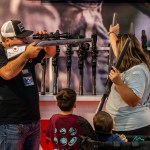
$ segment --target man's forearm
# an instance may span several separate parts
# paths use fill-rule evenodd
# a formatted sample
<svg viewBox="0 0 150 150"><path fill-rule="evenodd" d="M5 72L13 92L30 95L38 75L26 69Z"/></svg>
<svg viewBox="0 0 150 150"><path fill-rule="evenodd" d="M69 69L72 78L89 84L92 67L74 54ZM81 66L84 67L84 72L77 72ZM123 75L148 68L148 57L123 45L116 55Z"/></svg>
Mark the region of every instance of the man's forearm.
<svg viewBox="0 0 150 150"><path fill-rule="evenodd" d="M9 62L4 66L0 69L0 75L3 79L8 80L12 79L13 78L19 74L25 65L28 60L28 58L26 54L24 53L23 53L15 59Z"/></svg>

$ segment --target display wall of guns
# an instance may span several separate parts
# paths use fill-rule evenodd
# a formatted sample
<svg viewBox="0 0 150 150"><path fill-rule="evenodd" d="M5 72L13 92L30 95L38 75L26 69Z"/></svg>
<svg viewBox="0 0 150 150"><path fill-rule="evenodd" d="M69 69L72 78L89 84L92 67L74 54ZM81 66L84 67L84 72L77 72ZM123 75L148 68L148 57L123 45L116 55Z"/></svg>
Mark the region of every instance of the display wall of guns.
<svg viewBox="0 0 150 150"><path fill-rule="evenodd" d="M97 60L97 53L98 53L96 44L97 42L97 35L96 34L92 34L92 48L91 52L92 60L91 59L92 63L92 95L96 95L96 74Z"/></svg>
<svg viewBox="0 0 150 150"><path fill-rule="evenodd" d="M112 82L108 77L107 83L105 89L105 91L101 99L101 102L100 102L96 111L96 113L102 110L106 100L108 97L110 93L112 84ZM131 39L128 37L123 47L117 62L116 63L116 64L115 66L118 70L120 66L122 61L127 48L128 48L129 44Z"/></svg>
<svg viewBox="0 0 150 150"><path fill-rule="evenodd" d="M110 46L109 56L108 65L108 73L109 73L113 64L114 56L113 51L111 45ZM113 26L117 24L117 13L114 13L113 16L112 24Z"/></svg>
<svg viewBox="0 0 150 150"><path fill-rule="evenodd" d="M84 60L85 51L84 46L85 44L84 43L88 42L92 42L92 38L85 38L81 37L83 38L78 37L81 39L65 39L55 40L57 39L53 40L44 40L38 43L37 45L42 46L47 46L56 45L56 47L58 46L59 48L59 45L65 45L65 44L69 45L72 44L70 45L75 44L73 45L79 44L78 57L79 55L79 63L78 67L79 65L80 75L80 85L79 89L80 89L79 91L81 92L79 92L82 96L83 94L83 66L82 66L83 64L81 60ZM55 70L54 73L57 73L57 74L54 75L56 78L58 74L58 70L58 66L55 64L56 68L55 66ZM56 82L54 82L54 87L53 89L55 90L54 93L55 94L57 93L56 89L54 89L58 87L57 86ZM71 75L69 75L71 70L69 71L68 72L69 77ZM55 62L56 63L57 62L55 58ZM67 78L69 79L71 77ZM70 83L68 83L69 86ZM67 81L69 82L69 80Z"/></svg>

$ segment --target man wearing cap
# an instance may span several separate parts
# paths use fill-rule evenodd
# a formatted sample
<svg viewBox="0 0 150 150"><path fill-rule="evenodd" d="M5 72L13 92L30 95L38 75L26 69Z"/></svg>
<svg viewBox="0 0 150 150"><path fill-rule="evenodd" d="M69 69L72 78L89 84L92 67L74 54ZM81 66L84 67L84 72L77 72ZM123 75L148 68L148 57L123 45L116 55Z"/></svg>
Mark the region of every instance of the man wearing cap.
<svg viewBox="0 0 150 150"><path fill-rule="evenodd" d="M1 35L2 43L0 43L0 150L5 150L3 149L12 150L39 150L40 132L40 124L39 99L38 90L36 82L35 72L35 68L34 66L44 58L46 54L50 57L55 56L55 46L44 47L36 46L35 41L27 46L25 45L26 37L30 36L34 32L25 29L21 21L15 20L10 20L3 24L1 28ZM24 51L12 59L8 59L6 53L6 49L16 45L19 46L24 46Z"/></svg>

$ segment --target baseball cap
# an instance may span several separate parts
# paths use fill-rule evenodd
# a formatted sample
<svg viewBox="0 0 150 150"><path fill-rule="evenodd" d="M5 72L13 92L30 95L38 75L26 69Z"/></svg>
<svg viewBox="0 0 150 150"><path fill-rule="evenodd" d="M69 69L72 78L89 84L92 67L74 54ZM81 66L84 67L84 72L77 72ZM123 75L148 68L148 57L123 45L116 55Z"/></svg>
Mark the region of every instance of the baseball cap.
<svg viewBox="0 0 150 150"><path fill-rule="evenodd" d="M26 30L21 21L17 20L11 20L6 22L2 25L1 30L1 35L4 37L15 37L22 38L30 36L32 33L33 35L33 31L27 30Z"/></svg>

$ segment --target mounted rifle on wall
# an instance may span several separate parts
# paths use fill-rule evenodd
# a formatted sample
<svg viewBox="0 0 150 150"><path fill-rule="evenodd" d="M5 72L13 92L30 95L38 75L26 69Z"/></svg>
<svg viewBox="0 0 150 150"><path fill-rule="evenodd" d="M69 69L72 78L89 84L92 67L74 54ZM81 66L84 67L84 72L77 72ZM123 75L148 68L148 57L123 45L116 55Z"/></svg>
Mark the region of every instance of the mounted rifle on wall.
<svg viewBox="0 0 150 150"><path fill-rule="evenodd" d="M98 53L96 44L97 40L97 35L93 33L92 36L92 48L91 52L92 60L92 95L96 95L96 74L97 60L97 53Z"/></svg>

